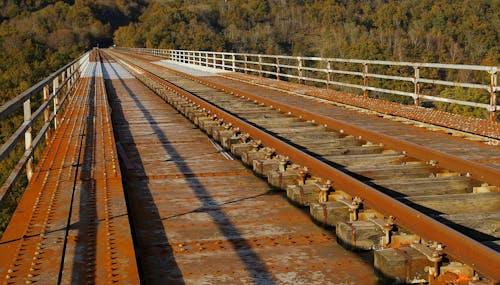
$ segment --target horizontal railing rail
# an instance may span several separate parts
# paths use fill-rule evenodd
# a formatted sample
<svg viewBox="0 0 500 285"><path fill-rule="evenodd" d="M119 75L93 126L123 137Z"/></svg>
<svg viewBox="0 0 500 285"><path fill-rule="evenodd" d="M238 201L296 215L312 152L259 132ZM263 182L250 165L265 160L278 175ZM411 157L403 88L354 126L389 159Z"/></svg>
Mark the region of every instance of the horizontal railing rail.
<svg viewBox="0 0 500 285"><path fill-rule="evenodd" d="M19 127L10 135L0 148L0 164L8 158L23 136L25 141L24 152L20 158L9 158L17 160L17 162L0 188L0 203L19 179L25 169L27 178L29 181L33 173L34 165L33 159L35 151L42 141L48 142L50 138L52 129L55 130L58 126L59 115L67 98L85 66L88 62L88 52L81 56L50 75L16 97L10 100L0 107L0 121L8 120L22 110L23 116L23 121ZM43 116L43 123L33 139L33 132L34 122ZM32 108L34 101L42 101L33 113Z"/></svg>
<svg viewBox="0 0 500 285"><path fill-rule="evenodd" d="M328 88L332 86L356 89L362 91L364 96L369 96L369 92L375 92L413 98L414 105L420 105L423 100L461 105L484 109L489 112L490 120L496 121L498 111L500 107L497 101L497 94L500 88L497 84L497 74L500 67L496 66L469 65L431 63L400 62L388 61L293 56L201 51L156 49L150 48L119 48L146 54L164 57L173 61L233 72L255 73L261 76L265 75L279 80L285 78L294 79L301 83L309 82L323 84ZM432 93L438 86L445 87L457 87L481 90L486 93L482 100L475 101L443 97ZM478 72L476 79L482 79L481 82L471 82L464 79L449 80L440 75L442 70L453 73L466 72ZM370 78L409 84L405 90L370 84ZM369 72L369 67L390 69L407 68L405 75L376 72ZM351 80L335 79L339 76L350 76ZM335 64L342 65L349 65L349 67L334 67ZM426 71L427 77L422 76L422 69ZM435 74L434 78L429 76Z"/></svg>

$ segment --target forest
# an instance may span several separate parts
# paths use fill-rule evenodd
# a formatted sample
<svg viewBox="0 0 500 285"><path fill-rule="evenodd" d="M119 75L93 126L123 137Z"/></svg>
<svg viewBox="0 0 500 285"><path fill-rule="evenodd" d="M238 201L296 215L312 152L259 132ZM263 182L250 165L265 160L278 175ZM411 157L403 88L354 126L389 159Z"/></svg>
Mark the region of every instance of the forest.
<svg viewBox="0 0 500 285"><path fill-rule="evenodd" d="M1 0L0 8L0 104L3 104L49 74L91 48L98 45L104 47L115 44L119 46L244 52L276 54L405 61L451 63L499 66L500 60L500 0L361 0L357 1L341 0L134 0L70 0L66 1L44 0ZM4 143L18 125L19 120L0 121L0 144ZM1 217L7 217L13 206L0 205L0 235L8 220ZM7 161L0 163L0 185L7 176ZM477 95L457 90L462 99ZM464 109L459 111L466 113L472 111Z"/></svg>

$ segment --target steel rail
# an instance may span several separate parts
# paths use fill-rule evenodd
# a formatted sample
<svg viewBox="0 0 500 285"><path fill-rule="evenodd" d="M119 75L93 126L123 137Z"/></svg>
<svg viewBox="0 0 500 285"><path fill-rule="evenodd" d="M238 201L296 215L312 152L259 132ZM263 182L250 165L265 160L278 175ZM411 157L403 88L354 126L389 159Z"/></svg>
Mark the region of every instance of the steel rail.
<svg viewBox="0 0 500 285"><path fill-rule="evenodd" d="M365 203L387 216L392 216L396 218L396 224L414 232L426 239L441 242L445 246L444 251L448 254L463 261L472 266L481 273L492 279L495 283L500 281L498 270L500 266L500 256L498 252L433 219L426 215L358 180L324 162L277 138L264 130L258 128L230 113L172 83L168 82L157 75L131 62L127 63L140 70L152 80L165 87L169 90L189 100L227 122L237 126L243 132L247 133L252 137L260 140L262 144L274 148L277 152L289 156L291 160L308 167L311 174L331 179L334 188L342 190L352 195L361 197ZM187 75L186 78L215 87L214 83ZM240 91L226 88L225 92L231 92L242 95ZM345 128L347 133L356 128ZM425 150L421 148L416 153ZM298 116L301 113L293 113ZM179 76L182 73L176 72ZM279 108L276 104L272 105Z"/></svg>

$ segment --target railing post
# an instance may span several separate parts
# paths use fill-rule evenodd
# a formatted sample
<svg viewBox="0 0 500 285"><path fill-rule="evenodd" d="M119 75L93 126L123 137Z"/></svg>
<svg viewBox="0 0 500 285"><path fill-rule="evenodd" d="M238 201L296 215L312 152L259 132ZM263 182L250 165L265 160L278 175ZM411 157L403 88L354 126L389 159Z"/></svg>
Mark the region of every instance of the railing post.
<svg viewBox="0 0 500 285"><path fill-rule="evenodd" d="M26 130L25 135L25 149L26 151L30 151L30 157L27 162L26 167L26 173L28 180L30 180L33 174L33 155L32 146L33 148L32 141L32 125L31 118L32 120L31 108L30 99L27 99L23 104L24 121L25 125L26 123L30 124L30 127Z"/></svg>
<svg viewBox="0 0 500 285"><path fill-rule="evenodd" d="M496 88L497 86L497 72L496 67L492 67L494 68L490 71L491 78L490 83L490 109L489 118L492 122L497 120L497 110L496 112L497 104Z"/></svg>
<svg viewBox="0 0 500 285"><path fill-rule="evenodd" d="M61 74L61 84L64 84L64 82L66 78L66 73L63 71Z"/></svg>
<svg viewBox="0 0 500 285"><path fill-rule="evenodd" d="M78 78L77 78L80 74L80 72L79 67L77 67L73 65L71 68L70 72L71 74L71 83L70 87L72 87L76 82Z"/></svg>
<svg viewBox="0 0 500 285"><path fill-rule="evenodd" d="M262 59L261 55L258 56L259 68L259 76L262 77Z"/></svg>
<svg viewBox="0 0 500 285"><path fill-rule="evenodd" d="M419 80L419 67L414 67L414 105L416 106L420 106L420 99Z"/></svg>
<svg viewBox="0 0 500 285"><path fill-rule="evenodd" d="M54 129L57 129L58 125L58 118L57 113L59 106L59 99L57 94L57 90L59 86L59 79L57 76L53 81L53 94L54 96L53 103L54 125Z"/></svg>
<svg viewBox="0 0 500 285"><path fill-rule="evenodd" d="M217 54L213 53L213 68L216 68L216 55Z"/></svg>
<svg viewBox="0 0 500 285"><path fill-rule="evenodd" d="M202 66L202 53L200 52L198 52L198 58L199 66Z"/></svg>
<svg viewBox="0 0 500 285"><path fill-rule="evenodd" d="M248 66L247 64L248 58L246 54L244 56L244 73L247 74L248 74Z"/></svg>
<svg viewBox="0 0 500 285"><path fill-rule="evenodd" d="M298 72L299 82L297 83L302 84L302 75L303 77L302 69L303 63L301 57L297 57L298 63L298 68L297 66Z"/></svg>
<svg viewBox="0 0 500 285"><path fill-rule="evenodd" d="M276 57L276 78L278 82L280 79L280 64L279 57Z"/></svg>
<svg viewBox="0 0 500 285"><path fill-rule="evenodd" d="M234 54L231 55L232 67L232 72L236 72L236 59Z"/></svg>
<svg viewBox="0 0 500 285"><path fill-rule="evenodd" d="M327 80L326 89L329 89L329 87L331 79L331 62L327 60Z"/></svg>
<svg viewBox="0 0 500 285"><path fill-rule="evenodd" d="M368 97L369 92L367 88L368 86L368 65L367 63L363 63L362 65L363 81L363 95L364 97Z"/></svg>
<svg viewBox="0 0 500 285"><path fill-rule="evenodd" d="M225 54L223 53L221 53L222 61L222 70L226 70L226 66L225 61L226 63L225 58Z"/></svg>
<svg viewBox="0 0 500 285"><path fill-rule="evenodd" d="M50 119L50 113L48 101L50 96L49 87L47 84L43 89L43 98L44 102L47 102L47 105L44 111L44 120L45 124L49 123ZM51 135L50 126L46 130L45 137L47 143Z"/></svg>

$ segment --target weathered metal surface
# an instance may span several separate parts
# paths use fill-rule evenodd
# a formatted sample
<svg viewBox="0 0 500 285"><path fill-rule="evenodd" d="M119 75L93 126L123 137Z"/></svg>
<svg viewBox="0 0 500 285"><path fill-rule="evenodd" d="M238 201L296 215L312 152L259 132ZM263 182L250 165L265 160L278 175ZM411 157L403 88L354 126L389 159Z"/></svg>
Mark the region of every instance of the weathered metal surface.
<svg viewBox="0 0 500 285"><path fill-rule="evenodd" d="M137 63L183 87L183 88L167 83L154 76L151 79L196 103L212 114L217 114L218 118L239 127L240 131L248 133L252 137L260 140L263 145L273 147L279 153L288 155L292 161L298 162L309 167L312 174L331 179L335 188L345 190L352 195L360 196L368 205L377 209L386 215L395 215L398 224L416 232L427 239L436 240L445 243L447 252L451 255L465 260L478 268L482 272L495 280L497 279L498 253L443 225L417 211L398 202L365 184L353 178L310 155L306 155L303 151L280 140L267 132L254 127L244 120L235 116L232 108L226 107L226 111L219 109L206 101L212 101L221 106L227 105L232 107L231 98L226 95L226 100L221 101L222 95L215 93L204 93L199 91L201 87L197 85L178 78L151 65ZM281 98L268 99L264 94L265 90L260 87L260 95L252 94L256 90L254 86L245 86L243 91L221 84L222 79L205 77L201 78L186 76L194 80L199 81L227 92L253 100L257 103L261 102L285 112L290 111L295 115L322 124L326 122L340 128L349 134L358 134L355 132L362 132L364 140L377 141L372 138L383 138L383 143L397 150L403 146L409 149L410 154L425 161L432 160L425 158L436 156L440 158L440 167L446 167L464 169L477 174L477 179L481 181L485 180L493 184L498 183L498 171L492 168L485 167L468 161L438 152L388 136L377 136L374 132L350 125L345 122L338 122L325 116L318 116L292 105L300 102L295 98L282 94L286 103L280 102ZM187 92L190 88L195 88L197 97ZM466 166L462 167L456 165L456 161L465 162ZM487 173L480 173L470 165L476 166ZM331 122L339 123L340 127L336 126ZM227 85L236 85L233 81Z"/></svg>
<svg viewBox="0 0 500 285"><path fill-rule="evenodd" d="M368 284L376 282L372 268L362 258L346 251L336 244L334 235L313 225L306 213L289 205L283 195L270 191L270 187L263 181L257 178L238 161L229 160L216 149L202 132L196 128L184 117L135 79L114 79L107 81L113 112L113 123L128 160L135 168L126 170L124 183L128 198L136 241L139 264L142 271L142 282L149 284L233 284L237 283L272 284L284 283L291 284L347 283Z"/></svg>
<svg viewBox="0 0 500 285"><path fill-rule="evenodd" d="M128 284L135 284L139 281L121 180L121 176L111 126L109 109L102 77L87 77L79 80L70 100L63 118L43 156L24 194L0 243L0 276L5 284L35 283L44 284L58 284L83 283L102 284L110 282ZM91 61L98 62L99 58L96 50L91 55Z"/></svg>

